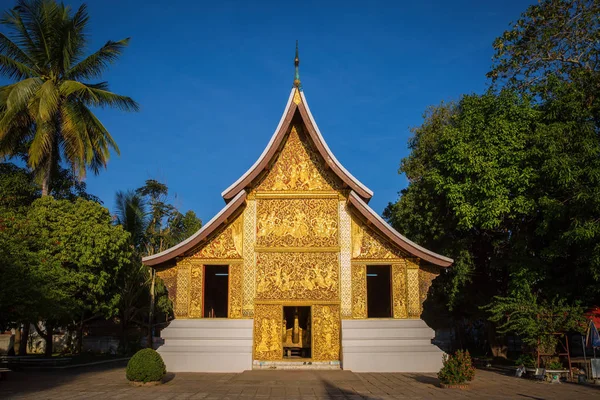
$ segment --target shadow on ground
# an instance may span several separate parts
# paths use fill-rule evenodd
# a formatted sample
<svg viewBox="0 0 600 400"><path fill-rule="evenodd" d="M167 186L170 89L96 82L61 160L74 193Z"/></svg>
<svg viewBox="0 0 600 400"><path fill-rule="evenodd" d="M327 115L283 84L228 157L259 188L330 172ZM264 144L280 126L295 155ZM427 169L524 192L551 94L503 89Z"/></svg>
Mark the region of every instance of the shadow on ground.
<svg viewBox="0 0 600 400"><path fill-rule="evenodd" d="M97 376L109 375L113 378L118 375L125 379L124 372L127 361L116 361L116 362L84 367L69 368L65 369L39 370L22 370L9 372L0 383L0 398L10 397L17 394L24 395L37 393L59 388L61 386L70 384L89 375L89 381L93 380Z"/></svg>

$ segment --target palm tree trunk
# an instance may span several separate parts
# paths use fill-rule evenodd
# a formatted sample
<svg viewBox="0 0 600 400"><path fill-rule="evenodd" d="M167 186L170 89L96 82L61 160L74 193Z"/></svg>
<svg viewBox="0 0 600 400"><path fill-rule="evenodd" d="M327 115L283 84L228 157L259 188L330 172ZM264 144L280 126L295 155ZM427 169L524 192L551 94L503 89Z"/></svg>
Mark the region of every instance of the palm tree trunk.
<svg viewBox="0 0 600 400"><path fill-rule="evenodd" d="M155 270L151 267L152 281L150 291L150 304L149 313L148 330L148 334L147 338L148 342L147 348L153 348L153 331L152 333L153 325L154 304L155 300Z"/></svg>

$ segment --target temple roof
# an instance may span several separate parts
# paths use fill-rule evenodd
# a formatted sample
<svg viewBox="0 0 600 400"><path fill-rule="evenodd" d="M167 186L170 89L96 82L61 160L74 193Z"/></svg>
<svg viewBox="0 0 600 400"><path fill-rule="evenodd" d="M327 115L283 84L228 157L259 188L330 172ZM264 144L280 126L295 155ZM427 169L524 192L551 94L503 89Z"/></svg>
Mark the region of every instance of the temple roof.
<svg viewBox="0 0 600 400"><path fill-rule="evenodd" d="M345 169L330 150L317 126L308 106L305 95L298 87L294 86L290 93L286 107L279 123L266 148L256 162L234 183L222 192L223 197L227 202L241 191L246 188L259 177L260 173L270 165L290 128L294 116L298 113L302 119L308 133L317 150L333 173L352 190L356 192L363 200L367 201L372 197L373 192Z"/></svg>
<svg viewBox="0 0 600 400"><path fill-rule="evenodd" d="M349 194L348 202L368 224L375 228L388 239L401 248L410 254L423 260L441 267L448 267L453 264L453 259L441 255L427 249L413 242L398 232L386 222L353 191Z"/></svg>

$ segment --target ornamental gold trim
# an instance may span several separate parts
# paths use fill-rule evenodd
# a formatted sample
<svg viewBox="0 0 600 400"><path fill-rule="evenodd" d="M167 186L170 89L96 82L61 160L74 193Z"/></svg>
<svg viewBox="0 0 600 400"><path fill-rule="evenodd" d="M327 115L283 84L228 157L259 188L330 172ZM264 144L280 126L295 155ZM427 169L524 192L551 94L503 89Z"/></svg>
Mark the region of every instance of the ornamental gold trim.
<svg viewBox="0 0 600 400"><path fill-rule="evenodd" d="M243 294L243 285L242 280L243 268L243 264L233 264L229 266L228 278L229 280L228 306L229 310L228 315L229 319L238 319L243 318L242 310Z"/></svg>
<svg viewBox="0 0 600 400"><path fill-rule="evenodd" d="M280 304L256 304L254 308L253 347L253 360L270 361L280 360L283 358L282 337L283 309Z"/></svg>
<svg viewBox="0 0 600 400"><path fill-rule="evenodd" d="M256 199L284 199L295 198L302 199L306 198L311 199L340 199L340 194L336 191L279 191L275 192L269 191L255 191L254 194Z"/></svg>
<svg viewBox="0 0 600 400"><path fill-rule="evenodd" d="M259 246L255 246L255 251L258 253L336 253L340 251L340 246L324 247L275 247Z"/></svg>
<svg viewBox="0 0 600 400"><path fill-rule="evenodd" d="M189 259L191 263L205 265L229 265L234 264L243 263L243 259L242 258L230 259L222 259L202 258L193 258Z"/></svg>
<svg viewBox="0 0 600 400"><path fill-rule="evenodd" d="M397 319L404 319L408 317L407 304L407 282L406 267L405 262L401 264L396 264L392 265L392 285L393 317Z"/></svg>

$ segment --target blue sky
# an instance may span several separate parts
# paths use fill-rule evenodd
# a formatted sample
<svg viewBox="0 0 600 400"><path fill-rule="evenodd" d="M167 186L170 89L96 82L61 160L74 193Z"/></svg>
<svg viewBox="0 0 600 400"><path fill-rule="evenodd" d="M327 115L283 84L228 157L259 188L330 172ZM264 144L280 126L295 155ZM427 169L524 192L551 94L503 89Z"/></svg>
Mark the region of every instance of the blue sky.
<svg viewBox="0 0 600 400"><path fill-rule="evenodd" d="M408 154L409 128L420 124L425 107L469 93L482 93L488 85L485 76L491 62L493 41L532 1L392 1L388 2L266 1L222 1L88 0L90 16L90 52L106 41L132 37L131 45L119 61L104 76L113 91L133 97L141 106L140 113L126 113L115 110L98 110L98 115L120 145L121 157L113 155L106 171L86 179L89 191L98 196L112 209L116 190L135 189L152 177L168 184L175 204L182 210L192 209L206 222L225 205L219 194L245 172L262 152L281 117L293 79L294 40L299 40L302 84L312 112L328 145L344 166L375 193L370 205L379 213L398 197L398 192L408 184L406 178L397 174L400 159ZM14 2L1 0L4 10ZM82 2L65 1L75 7Z"/></svg>

